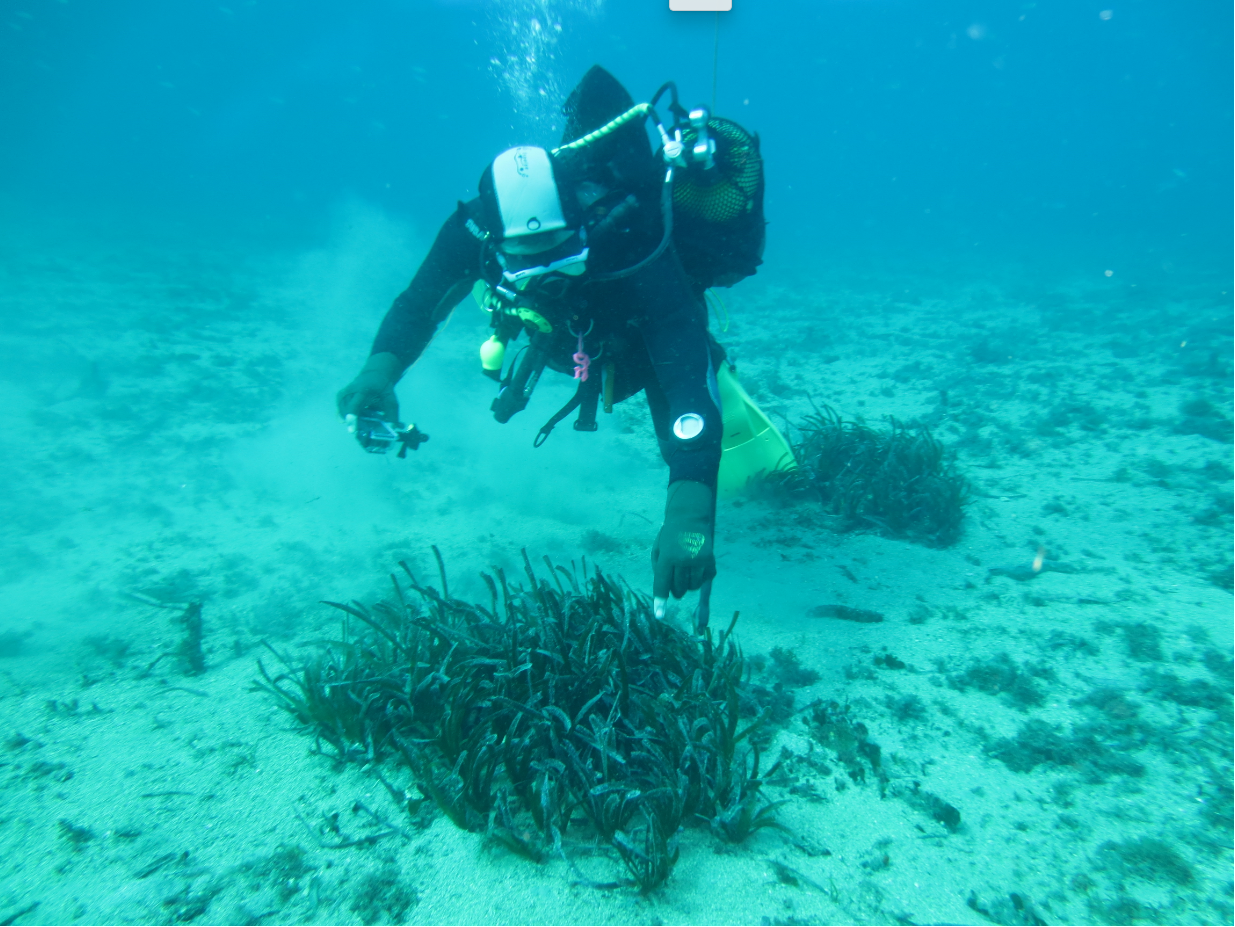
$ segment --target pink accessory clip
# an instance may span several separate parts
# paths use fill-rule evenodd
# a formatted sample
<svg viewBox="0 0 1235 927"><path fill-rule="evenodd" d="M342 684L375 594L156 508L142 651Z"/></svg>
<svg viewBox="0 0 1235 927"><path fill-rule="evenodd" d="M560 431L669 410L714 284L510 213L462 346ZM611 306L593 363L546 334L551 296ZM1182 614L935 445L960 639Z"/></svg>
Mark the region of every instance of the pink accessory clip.
<svg viewBox="0 0 1235 927"><path fill-rule="evenodd" d="M583 349L583 336L592 335L592 331L598 321L594 319L588 323L588 331L578 332L568 326L567 331L580 340L572 358L574 365L574 378L581 383L588 383L588 368L592 366L592 360Z"/></svg>
<svg viewBox="0 0 1235 927"><path fill-rule="evenodd" d="M573 354L572 359L576 365L574 371L574 378L583 382L587 381L589 374L589 367L592 359L584 352L584 345L583 334L578 334L577 352Z"/></svg>

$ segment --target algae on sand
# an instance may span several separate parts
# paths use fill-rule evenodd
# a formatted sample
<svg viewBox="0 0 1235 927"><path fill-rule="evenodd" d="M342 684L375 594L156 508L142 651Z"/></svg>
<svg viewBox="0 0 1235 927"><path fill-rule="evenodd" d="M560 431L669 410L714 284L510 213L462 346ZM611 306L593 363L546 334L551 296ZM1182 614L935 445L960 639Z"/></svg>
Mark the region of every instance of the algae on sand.
<svg viewBox="0 0 1235 927"><path fill-rule="evenodd" d="M765 478L795 491L817 495L833 528L842 532L865 530L934 547L948 547L959 540L970 491L968 481L956 468L954 456L923 426L908 426L891 417L888 428L881 431L860 422L848 422L826 404L801 424L802 440L793 447L798 468Z"/></svg>
<svg viewBox="0 0 1235 927"><path fill-rule="evenodd" d="M570 838L607 843L642 892L666 881L677 859L676 834L683 825L708 824L715 834L734 842L763 827L776 826L772 807L759 790L776 765L761 774L756 731L768 713L759 700L764 691L744 681L745 661L729 630L701 640L653 616L648 600L596 569L589 575L549 564L551 581L536 576L525 553L527 587L511 585L500 569L483 576L491 594L488 607L450 598L442 568L442 591L420 584L406 567L411 596L393 575L395 600L373 605L331 603L360 621L360 633L324 645L317 658L298 671L272 676L262 667L263 687L305 728L343 759L371 764L397 801L412 810L421 803L386 777L407 777L461 828L486 833L495 841L534 860L561 853Z"/></svg>

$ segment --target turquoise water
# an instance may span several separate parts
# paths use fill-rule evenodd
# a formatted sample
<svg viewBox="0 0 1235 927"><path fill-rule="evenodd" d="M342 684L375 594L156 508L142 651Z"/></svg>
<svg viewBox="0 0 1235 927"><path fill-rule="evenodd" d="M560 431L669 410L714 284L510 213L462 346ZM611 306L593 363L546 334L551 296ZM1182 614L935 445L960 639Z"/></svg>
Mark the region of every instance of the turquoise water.
<svg viewBox="0 0 1235 927"><path fill-rule="evenodd" d="M1230 6L1076 3L736 2L731 14L671 14L661 2L424 0L367 4L7 4L0 46L0 451L7 490L0 498L0 916L6 923L1231 923L1232 462ZM558 142L563 97L594 62L609 68L639 101L673 78L684 96L759 133L767 174L768 247L757 275L726 291L712 324L750 394L792 438L817 403L880 428L888 417L930 427L974 486L960 542L944 550L832 527L813 503L741 498L720 503L713 615L732 616L757 684L791 690L796 706L837 703L778 722L765 753L783 762L767 791L783 824L733 846L705 825L682 830L678 867L655 892L591 887L624 875L612 852L576 844L536 865L431 811L410 815L368 767L334 764L253 684L258 661L300 663L340 629L324 600L372 602L391 595L387 574L402 559L420 576L437 575L431 544L443 551L455 596L487 603L480 570L522 571L521 547L563 563L584 555L646 594L666 475L641 398L619 405L595 435L560 428L545 448L531 447L537 427L571 395L570 378L545 378L528 412L502 427L488 413L494 386L475 367L487 320L466 300L398 388L403 410L433 438L407 460L361 454L334 414L334 394L364 362L375 329L459 199L474 197L482 168L506 146ZM185 605L202 602L202 673L185 657ZM837 733L861 725L868 748L856 755ZM691 598L669 620L689 621Z"/></svg>

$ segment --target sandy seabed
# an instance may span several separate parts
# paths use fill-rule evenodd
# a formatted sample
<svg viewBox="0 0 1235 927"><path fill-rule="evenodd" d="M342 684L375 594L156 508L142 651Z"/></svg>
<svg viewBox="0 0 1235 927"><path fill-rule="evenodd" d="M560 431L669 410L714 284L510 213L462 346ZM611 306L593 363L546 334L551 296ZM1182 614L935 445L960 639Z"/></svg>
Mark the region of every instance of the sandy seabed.
<svg viewBox="0 0 1235 927"><path fill-rule="evenodd" d="M817 508L738 499L720 505L715 616L741 611L737 634L748 656L790 650L818 679L795 690L796 703L839 702L881 748L880 775L847 776L801 714L775 735L784 774L767 789L787 830L762 830L738 847L688 827L671 880L653 894L583 887L562 860L533 865L432 814L411 821L365 769L337 766L253 683L265 643L303 660L338 629L338 614L319 600L380 599L398 560L432 576L431 544L442 550L456 596L483 598L478 572L494 565L518 572L521 547L564 563L583 554L642 589L666 479L641 399L618 408L595 435L560 427L541 450L530 447L537 428L571 393L566 380L545 381L528 410L504 427L486 413L493 386L476 368L486 320L468 301L399 388L405 413L433 437L408 460L362 455L333 415L333 392L355 373L383 310L411 274L419 249L404 229L358 210L319 251L261 254L163 243L13 247L0 274L0 408L5 484L0 513L0 923L40 923L1232 923L1231 301L1229 280L1179 272L1055 277L1018 268L975 278L962 267L892 274L822 271L808 283L778 278L774 266L724 296L731 323L722 334L748 390L767 410L799 423L817 401L876 426L887 416L931 425L975 486L962 541L947 550L826 529ZM177 607L203 602L205 673L185 675ZM821 617L835 603L884 615L876 624ZM596 853L580 863L598 878L620 875L615 859Z"/></svg>

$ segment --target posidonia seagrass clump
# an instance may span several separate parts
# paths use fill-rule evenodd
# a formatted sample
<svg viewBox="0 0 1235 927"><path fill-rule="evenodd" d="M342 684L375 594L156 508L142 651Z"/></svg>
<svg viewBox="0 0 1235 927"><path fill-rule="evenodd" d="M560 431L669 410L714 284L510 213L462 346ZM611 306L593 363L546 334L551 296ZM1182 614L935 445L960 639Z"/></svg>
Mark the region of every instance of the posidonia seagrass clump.
<svg viewBox="0 0 1235 927"><path fill-rule="evenodd" d="M315 660L298 670L272 677L262 666L263 687L305 728L343 759L370 763L396 798L414 808L410 790L389 784L404 778L462 828L486 833L515 851L538 860L580 845L607 845L631 876L625 882L647 892L667 880L677 859L676 835L680 827L703 823L724 840L739 841L760 827L777 826L770 803L762 799L759 749L751 735L767 715L757 703L758 688L744 681L745 661L729 630L702 640L654 617L647 598L583 563L582 576L547 561L550 579L536 576L524 552L528 586L511 585L500 569L482 575L491 593L488 607L450 597L443 567L440 590L420 584L403 563L406 581L394 576L394 599L374 605L330 603L355 619L343 640L325 644Z"/></svg>
<svg viewBox="0 0 1235 927"><path fill-rule="evenodd" d="M770 475L767 479L797 493L816 495L821 500L832 529L843 532L865 530L934 547L948 547L960 539L965 507L969 500L969 482L956 468L954 455L943 447L926 426L908 426L890 417L887 429L875 429L863 423L846 421L833 409L825 405L801 423L802 440L793 447L799 467Z"/></svg>

